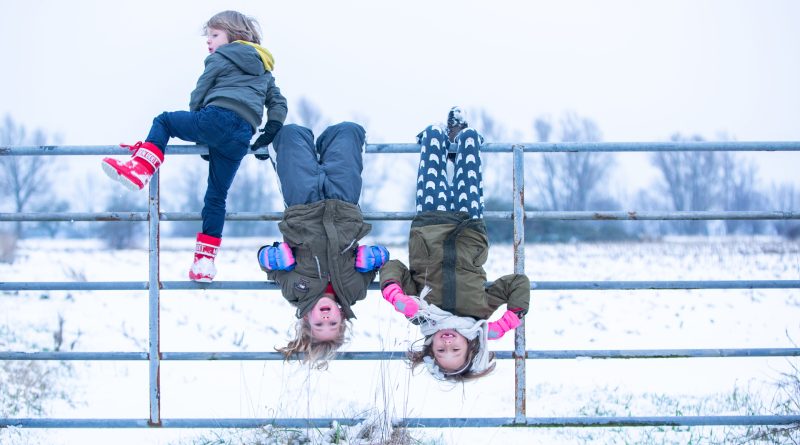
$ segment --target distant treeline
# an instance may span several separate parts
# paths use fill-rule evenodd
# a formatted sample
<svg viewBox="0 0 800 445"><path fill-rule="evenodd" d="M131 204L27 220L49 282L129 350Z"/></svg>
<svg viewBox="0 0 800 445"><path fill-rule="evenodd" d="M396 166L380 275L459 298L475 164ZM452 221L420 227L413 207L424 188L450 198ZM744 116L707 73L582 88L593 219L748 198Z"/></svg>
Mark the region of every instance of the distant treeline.
<svg viewBox="0 0 800 445"><path fill-rule="evenodd" d="M623 184L611 183L610 176L616 165L614 153L558 153L525 155L525 206L527 211L799 211L800 196L794 184L772 184L769 189L759 189L759 170L751 160L734 152L658 152L649 155L650 162L661 174L653 188L630 192ZM146 193L125 191L120 187L97 187L104 179L98 166L96 184L60 168L58 158L1 156L0 161L0 212L146 211ZM528 220L525 225L525 241L555 242L593 240L648 239L673 234L700 235L749 234L776 234L792 238L800 237L800 220L657 221L590 221ZM365 155L361 206L364 211L414 211L417 156L408 154ZM73 223L53 222L0 222L0 231L21 238L33 236L66 237L103 237L113 249L139 245L148 228L144 222ZM277 179L269 163L247 158L238 172L227 201L228 212L276 212L284 210ZM161 176L162 212L200 212L208 165L198 157L181 156L181 172L172 171L176 177ZM531 121L538 142L601 142L601 133L594 121L568 112L555 122L544 116ZM483 155L484 187L486 211L511 211L511 155L490 152ZM41 129L31 133L7 115L0 126L0 145L41 145L57 143ZM277 223L262 221L228 221L224 236L245 236L278 237ZM329 122L311 102L301 98L289 120L310 127L318 134ZM481 131L487 142L509 140L503 127L484 110L472 111L471 125ZM374 222L372 237L401 237L408 229L408 222ZM200 221L166 222L163 226L165 236L193 236L200 229ZM512 221L491 221L488 225L492 242L512 241ZM671 141L703 141L703 137L673 134ZM52 191L57 187L75 191L75 198L63 198Z"/></svg>

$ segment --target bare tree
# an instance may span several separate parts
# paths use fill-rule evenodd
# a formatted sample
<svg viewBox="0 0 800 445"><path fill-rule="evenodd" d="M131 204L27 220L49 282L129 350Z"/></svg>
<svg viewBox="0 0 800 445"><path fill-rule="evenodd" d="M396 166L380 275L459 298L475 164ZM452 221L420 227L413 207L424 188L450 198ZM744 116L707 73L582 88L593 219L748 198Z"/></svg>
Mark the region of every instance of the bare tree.
<svg viewBox="0 0 800 445"><path fill-rule="evenodd" d="M729 152L720 152L719 157L722 167L722 200L725 210L736 211L746 211L763 210L766 204L766 199L757 189L758 169L753 162ZM740 233L753 234L762 233L767 225L765 221L753 220L725 220L726 233Z"/></svg>
<svg viewBox="0 0 800 445"><path fill-rule="evenodd" d="M192 170L198 173L182 174L180 177L176 189L178 193L173 193L165 196L162 203L165 207L170 206L181 212L200 212L203 207L203 198L207 185L206 175L202 173L204 169L208 169L208 162L202 162L203 165L195 170L194 164ZM176 221L170 225L170 230L173 235L178 236L194 237L196 233L201 230L201 223L198 221ZM177 203L173 205L172 200L176 198L177 194ZM166 191L162 188L162 193Z"/></svg>
<svg viewBox="0 0 800 445"><path fill-rule="evenodd" d="M258 161L257 164L243 165L237 174L228 196L227 211L246 212L260 212L275 211L275 193L279 194L277 184L277 179L272 177L274 172L269 161L264 162ZM226 223L225 233L231 236L265 236L274 234L275 223L259 221L234 221Z"/></svg>
<svg viewBox="0 0 800 445"><path fill-rule="evenodd" d="M547 142L550 140L550 136L552 132L553 126L549 118L550 117L541 116L535 119L534 124L534 129L536 133L538 142Z"/></svg>
<svg viewBox="0 0 800 445"><path fill-rule="evenodd" d="M793 184L785 183L777 186L773 186L773 190L770 194L773 198L772 206L780 211L798 211L800 208L800 192L798 192ZM800 221L794 220L776 220L773 224L777 233L790 239L795 239L800 238Z"/></svg>
<svg viewBox="0 0 800 445"><path fill-rule="evenodd" d="M480 109L469 113L471 114L467 116L469 125L476 129L484 137L486 141L495 142L501 142L506 133L505 128L492 116L484 109Z"/></svg>
<svg viewBox="0 0 800 445"><path fill-rule="evenodd" d="M296 110L296 116L299 124L312 130L315 135L319 135L328 124L319 107L305 97L301 97L297 103Z"/></svg>
<svg viewBox="0 0 800 445"><path fill-rule="evenodd" d="M0 161L0 192L12 196L13 212L20 213L27 210L38 201L38 208L48 208L47 203L54 199L50 193L44 193L50 186L49 166L53 164L38 156L1 156ZM6 115L0 130L0 145L46 145L47 137L43 131L37 130L29 137L24 126L16 124L10 115ZM15 236L21 238L23 234L22 223L18 221L15 226Z"/></svg>
<svg viewBox="0 0 800 445"><path fill-rule="evenodd" d="M101 223L98 233L106 247L117 250L138 247L144 244L143 240L147 227L146 222L138 221L115 221ZM115 187L112 193L108 195L107 202L108 211L129 212L146 211L148 198L144 194L137 191L132 191L119 187Z"/></svg>
<svg viewBox="0 0 800 445"><path fill-rule="evenodd" d="M687 152L657 152L652 155L651 159L662 175L664 180L663 187L670 199L674 210L680 211L705 210L712 210L714 203L719 201L723 172L719 154L708 151L689 151ZM675 224L680 232L690 234L708 234L708 224L704 221L680 221ZM696 135L688 138L676 133L670 139L674 141L703 141L702 137Z"/></svg>
<svg viewBox="0 0 800 445"><path fill-rule="evenodd" d="M487 202L487 207L492 207L496 203L503 206L506 200L510 203L511 182L507 179L511 176L513 170L512 155L505 153L485 153L481 155L482 163L484 190L484 195ZM505 128L484 109L471 111L466 117L468 124L482 135L485 143L493 143L502 142L505 135Z"/></svg>
<svg viewBox="0 0 800 445"><path fill-rule="evenodd" d="M534 175L539 185L538 193L544 207L548 209L573 211L588 210L592 202L610 202L599 187L613 165L613 159L609 154L601 153L581 152L577 153L556 153L542 155L541 173ZM567 112L560 121L560 141L565 142L592 142L601 140L601 134L598 127L591 119L583 118L572 112ZM539 141L547 143L552 132L552 125L547 118L539 118L533 123Z"/></svg>

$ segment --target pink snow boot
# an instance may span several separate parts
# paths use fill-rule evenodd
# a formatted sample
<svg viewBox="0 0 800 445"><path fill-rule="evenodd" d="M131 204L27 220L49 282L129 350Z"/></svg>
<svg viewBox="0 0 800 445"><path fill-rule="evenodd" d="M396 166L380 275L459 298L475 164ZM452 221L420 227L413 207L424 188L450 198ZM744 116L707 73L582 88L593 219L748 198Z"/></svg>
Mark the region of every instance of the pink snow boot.
<svg viewBox="0 0 800 445"><path fill-rule="evenodd" d="M148 183L153 174L159 167L163 161L164 156L161 150L155 145L149 142L138 142L132 146L120 144L122 147L126 147L134 152L132 156L128 161L123 163L113 158L104 158L101 165L106 174L111 178L119 182L129 189L134 191L143 189Z"/></svg>
<svg viewBox="0 0 800 445"><path fill-rule="evenodd" d="M216 273L214 262L219 247L221 243L221 239L210 236L202 233L198 233L194 262L189 272L189 276L190 280L198 282L209 283L212 281Z"/></svg>

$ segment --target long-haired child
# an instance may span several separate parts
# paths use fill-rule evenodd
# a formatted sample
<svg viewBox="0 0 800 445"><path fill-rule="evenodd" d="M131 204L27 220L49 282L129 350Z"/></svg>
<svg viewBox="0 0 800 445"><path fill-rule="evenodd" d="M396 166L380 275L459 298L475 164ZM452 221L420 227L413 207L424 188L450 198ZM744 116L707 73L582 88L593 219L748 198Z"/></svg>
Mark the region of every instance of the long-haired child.
<svg viewBox="0 0 800 445"><path fill-rule="evenodd" d="M251 139L262 120L264 107L267 107L267 123L252 148L268 145L282 126L287 114L287 104L275 82L272 72L274 64L273 56L260 44L261 38L258 24L254 19L236 11L223 11L213 16L204 26L209 54L205 60L205 68L190 98L189 111L164 112L155 118L145 142L138 142L132 146L124 145L134 152L125 163L109 157L102 160L102 168L107 175L132 190L142 190L164 160L165 150L170 137L208 145L209 154L202 157L209 162L207 187L202 212L202 231L197 234L194 260L189 272L189 279L200 282L211 282L217 273L214 260L220 247L225 215L227 194L242 160L247 153Z"/></svg>
<svg viewBox="0 0 800 445"><path fill-rule="evenodd" d="M366 297L368 285L372 282L378 270L389 258L389 252L382 246L366 246L357 244L371 229L371 225L364 222L358 202L361 194L362 153L366 137L364 129L359 124L344 122L326 129L315 141L311 130L297 125L287 125L278 133L273 144L275 165L286 207L279 228L285 241L258 249L258 259L261 269L280 284L283 296L296 308L295 338L284 347L276 349L289 358L296 353L302 353L302 359L316 369L325 369L328 361L347 340L350 320L356 318L351 306Z"/></svg>
<svg viewBox="0 0 800 445"><path fill-rule="evenodd" d="M485 376L495 368L494 355L489 351L487 341L499 338L519 325L529 306L530 284L528 277L522 274L505 275L486 288L486 273L482 266L488 258L488 238L483 217L484 212L480 148L484 138L474 129L468 127L461 110L455 106L449 111L447 128L437 125L429 126L417 136L421 148L417 181L416 208L417 214L412 222L409 238L409 268L397 260L388 261L380 270L382 296L419 328L424 337L421 345L413 344L407 355L412 367L422 365L439 380L463 381ZM447 177L448 152L451 146L455 149L453 183ZM504 303L508 307L501 318L493 322L486 321Z"/></svg>

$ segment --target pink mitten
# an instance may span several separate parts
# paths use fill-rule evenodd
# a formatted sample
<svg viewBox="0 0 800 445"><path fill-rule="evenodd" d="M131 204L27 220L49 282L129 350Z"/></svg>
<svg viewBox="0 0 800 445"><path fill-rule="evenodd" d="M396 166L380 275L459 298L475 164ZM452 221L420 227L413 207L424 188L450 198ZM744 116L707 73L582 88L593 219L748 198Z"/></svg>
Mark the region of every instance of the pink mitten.
<svg viewBox="0 0 800 445"><path fill-rule="evenodd" d="M518 327L521 323L519 318L514 312L507 310L501 318L493 322L489 322L488 327L489 330L487 339L494 340L501 338L505 333Z"/></svg>
<svg viewBox="0 0 800 445"><path fill-rule="evenodd" d="M383 288L382 292L383 298L392 304L396 311L402 313L407 317L413 317L419 309L418 303L412 298L405 294L399 284L395 283L392 283Z"/></svg>

